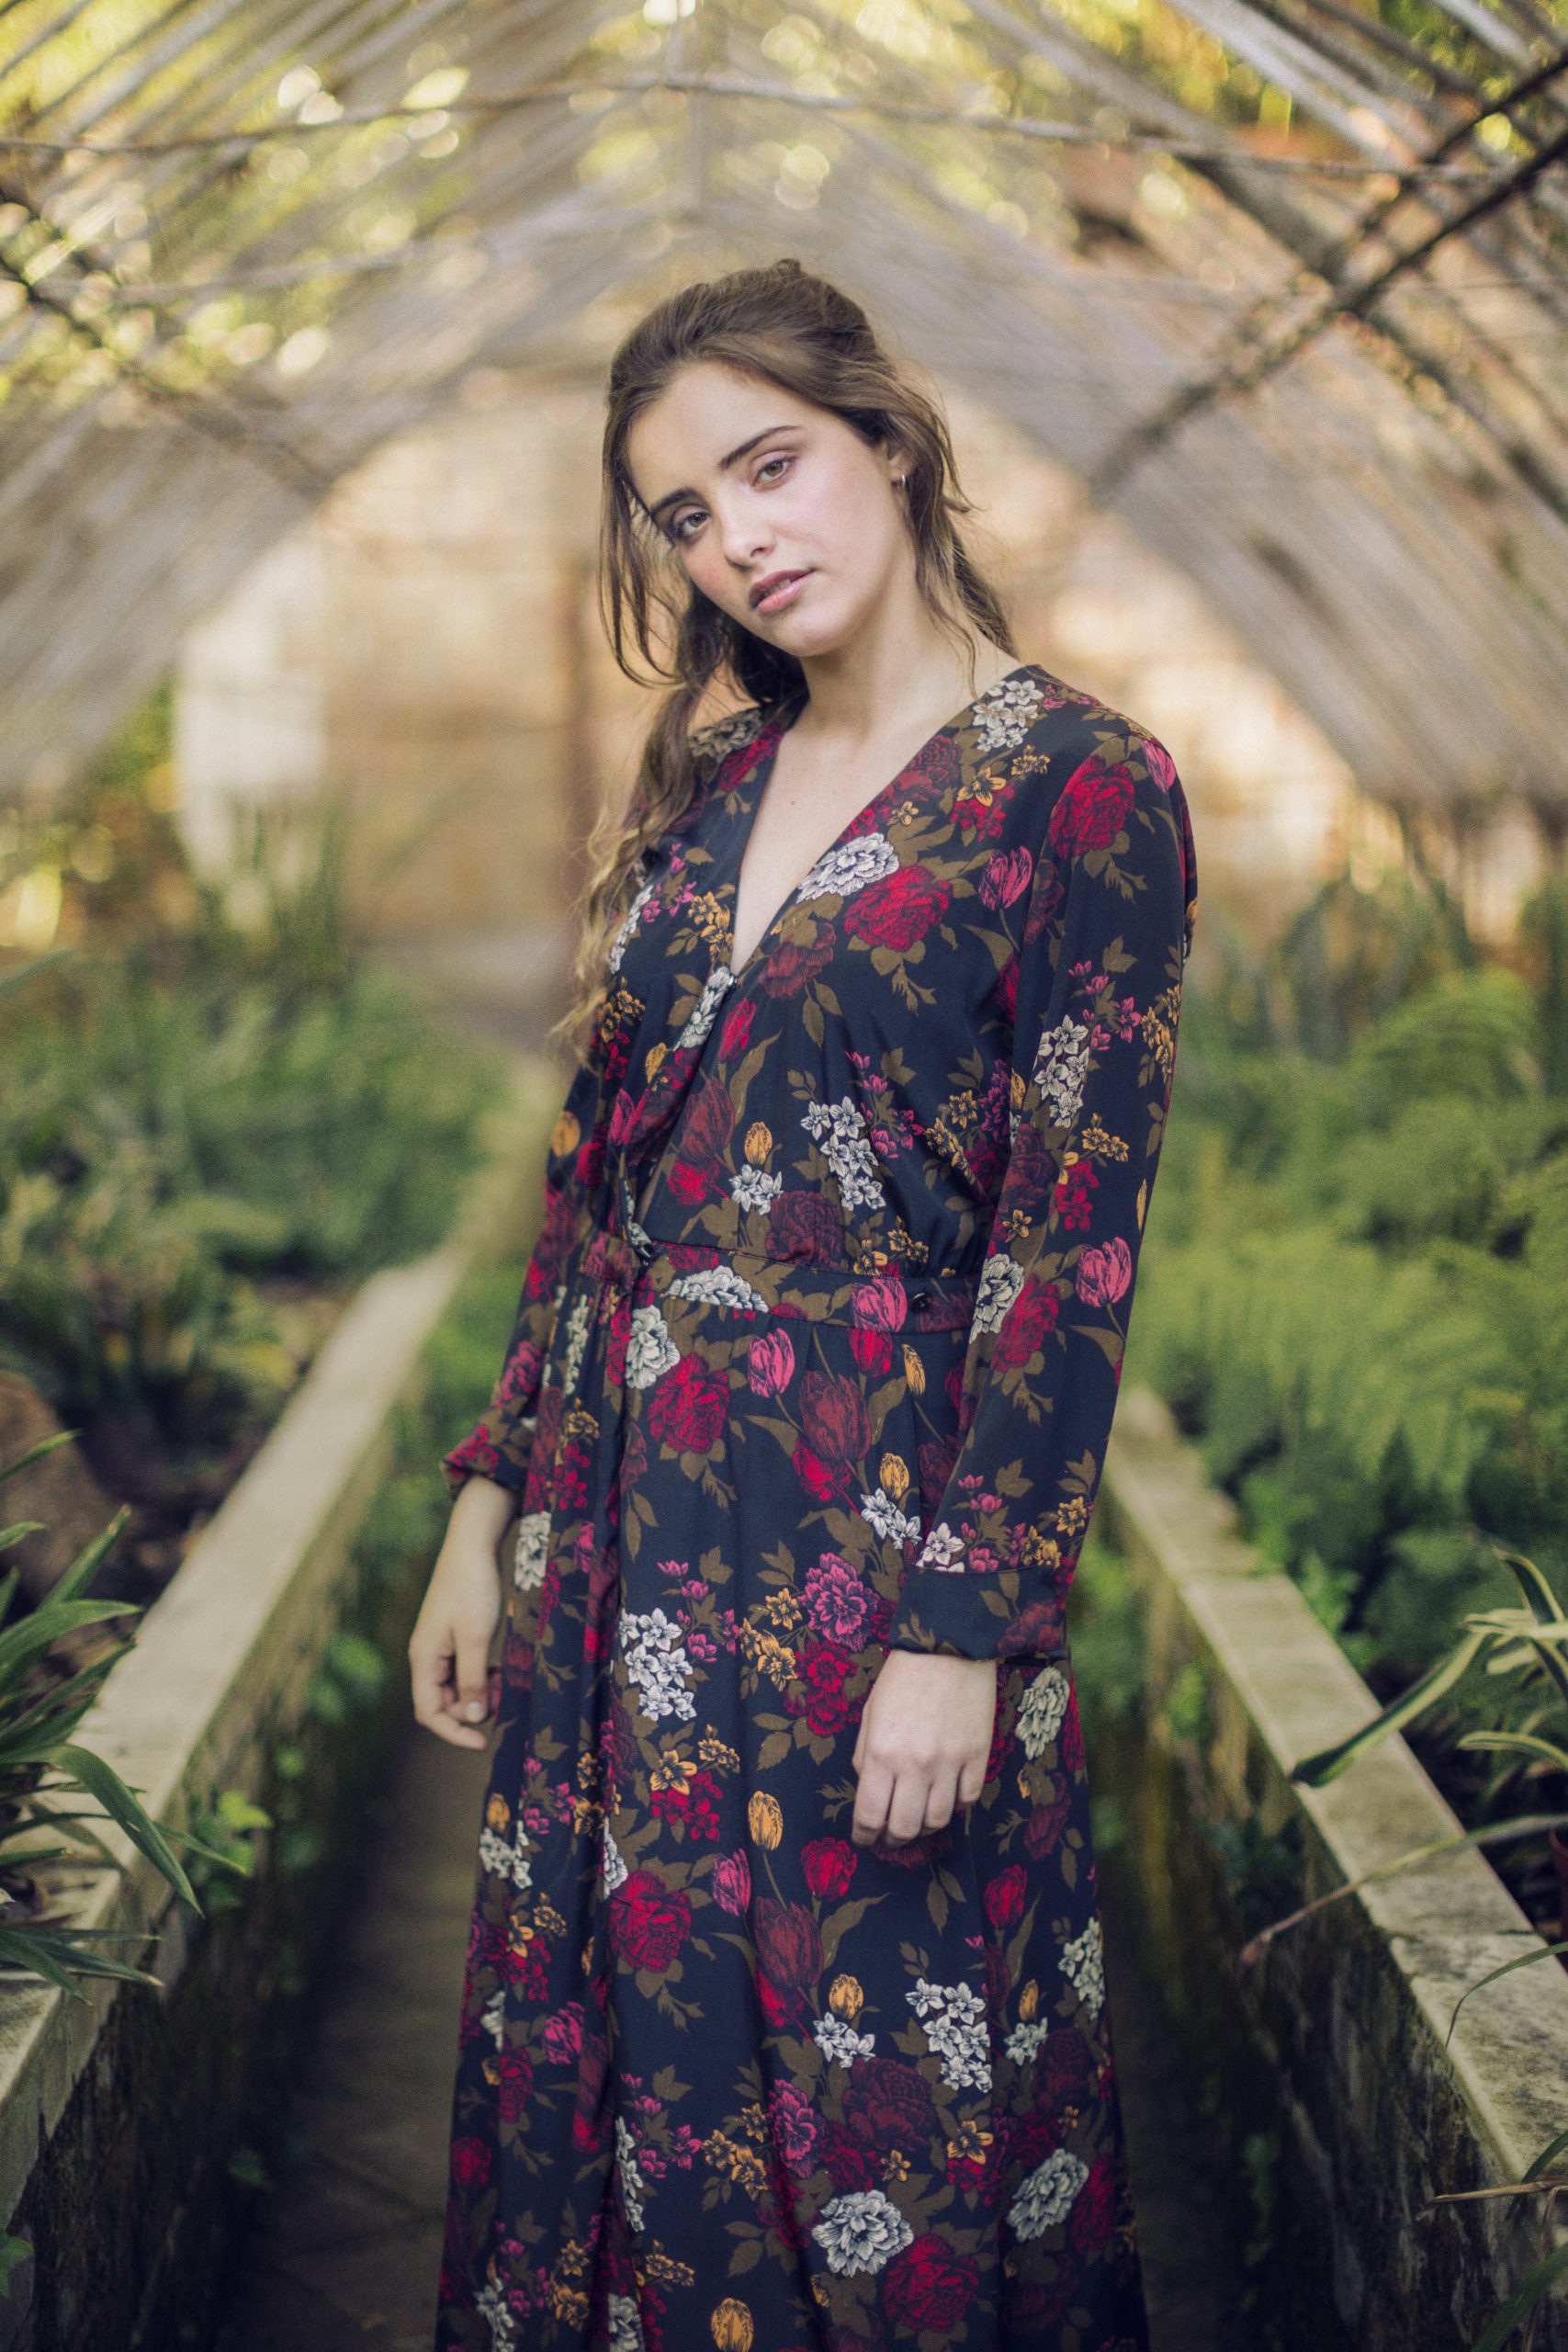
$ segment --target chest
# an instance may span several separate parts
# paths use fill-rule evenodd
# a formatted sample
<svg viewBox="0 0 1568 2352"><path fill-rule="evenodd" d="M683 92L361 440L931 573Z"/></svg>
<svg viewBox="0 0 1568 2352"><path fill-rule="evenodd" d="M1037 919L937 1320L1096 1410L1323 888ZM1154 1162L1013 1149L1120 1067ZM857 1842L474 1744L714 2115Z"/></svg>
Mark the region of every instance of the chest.
<svg viewBox="0 0 1568 2352"><path fill-rule="evenodd" d="M909 752L909 743L894 741L859 749L852 757L812 751L787 734L775 753L755 812L742 834L744 845L734 889L731 960L737 971L749 961L768 933L784 903L867 804L879 796L883 778L897 776Z"/></svg>

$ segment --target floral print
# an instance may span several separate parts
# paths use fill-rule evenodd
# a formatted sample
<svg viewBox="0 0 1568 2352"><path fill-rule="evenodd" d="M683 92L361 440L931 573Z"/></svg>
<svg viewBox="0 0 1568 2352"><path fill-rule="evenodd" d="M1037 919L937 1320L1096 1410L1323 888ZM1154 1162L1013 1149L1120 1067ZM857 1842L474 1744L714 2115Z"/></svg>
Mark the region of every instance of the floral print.
<svg viewBox="0 0 1568 2352"><path fill-rule="evenodd" d="M787 894L748 959L732 964L737 876L774 751L802 702L739 710L699 733L694 804L651 851L607 959L605 1003L551 1138L542 1225L488 1409L442 1464L453 1491L476 1470L516 1491L518 1517L460 2025L436 2352L1126 2352L1145 2341L1109 2036L1081 1737L1063 1618L1111 1424L1140 1245L1168 1104L1197 883L1186 800L1168 751L1125 717L1025 662L939 729ZM982 1793L942 1829L904 1844L851 1842L859 1715L889 1646L992 1660L998 1698Z"/></svg>

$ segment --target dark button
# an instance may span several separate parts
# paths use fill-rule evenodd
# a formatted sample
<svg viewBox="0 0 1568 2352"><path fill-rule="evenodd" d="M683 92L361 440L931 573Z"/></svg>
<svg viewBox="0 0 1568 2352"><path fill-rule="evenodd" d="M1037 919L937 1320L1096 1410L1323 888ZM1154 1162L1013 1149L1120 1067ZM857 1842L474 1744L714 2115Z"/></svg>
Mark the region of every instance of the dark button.
<svg viewBox="0 0 1568 2352"><path fill-rule="evenodd" d="M931 1295L929 1289L919 1288L910 1294L909 1302L911 1307L917 1310L922 1310L930 1306Z"/></svg>

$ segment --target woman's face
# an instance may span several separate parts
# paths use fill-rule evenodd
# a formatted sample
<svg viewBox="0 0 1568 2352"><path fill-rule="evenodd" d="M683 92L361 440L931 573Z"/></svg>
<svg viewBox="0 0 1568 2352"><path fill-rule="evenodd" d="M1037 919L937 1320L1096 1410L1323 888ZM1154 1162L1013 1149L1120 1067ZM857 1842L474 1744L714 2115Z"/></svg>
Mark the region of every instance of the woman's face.
<svg viewBox="0 0 1568 2352"><path fill-rule="evenodd" d="M626 460L634 488L698 589L747 630L798 658L831 653L854 639L902 567L913 571L913 550L894 480L907 462L897 452L874 449L836 415L768 382L722 364L705 361L687 366L634 423L626 437ZM796 575L764 597L758 594L778 574Z"/></svg>

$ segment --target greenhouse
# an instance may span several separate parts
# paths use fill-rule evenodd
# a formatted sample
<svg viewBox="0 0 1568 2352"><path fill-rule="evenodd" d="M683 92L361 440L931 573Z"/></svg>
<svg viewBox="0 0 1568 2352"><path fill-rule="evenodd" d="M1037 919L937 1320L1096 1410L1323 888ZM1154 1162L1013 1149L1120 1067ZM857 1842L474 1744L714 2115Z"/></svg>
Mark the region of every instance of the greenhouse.
<svg viewBox="0 0 1568 2352"><path fill-rule="evenodd" d="M51 2352L384 2346L482 2352L1546 2352L1568 2339L1568 12L1559 0L509 0L333 8L183 0L12 0L0 18L0 2345ZM997 1711L945 1812L866 1822L896 1703L955 1725L992 1660ZM460 1528L502 1577L479 1732L422 1684ZM730 463L786 430L840 467L824 503ZM820 279L864 313L903 390L854 337L798 325ZM940 595L991 665L954 719ZM833 561L888 598L835 640Z"/></svg>

